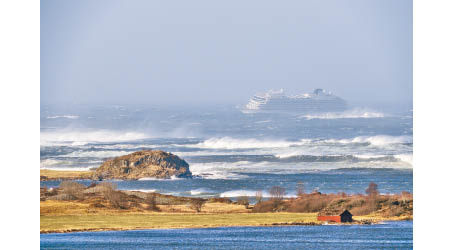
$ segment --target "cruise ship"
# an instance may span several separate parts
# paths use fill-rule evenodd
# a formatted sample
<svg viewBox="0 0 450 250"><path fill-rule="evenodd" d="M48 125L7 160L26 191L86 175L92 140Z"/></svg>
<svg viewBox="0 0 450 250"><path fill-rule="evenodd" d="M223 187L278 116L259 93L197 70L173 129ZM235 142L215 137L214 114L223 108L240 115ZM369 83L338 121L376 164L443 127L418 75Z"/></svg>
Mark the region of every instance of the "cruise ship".
<svg viewBox="0 0 450 250"><path fill-rule="evenodd" d="M347 109L347 104L345 100L329 92L326 92L322 89L315 89L313 93L302 94L298 95L290 96L285 95L282 89L281 90L275 91L271 90L263 94L256 94L250 101L241 111L245 113L280 113L284 112L289 113L310 114L315 113L340 112Z"/></svg>

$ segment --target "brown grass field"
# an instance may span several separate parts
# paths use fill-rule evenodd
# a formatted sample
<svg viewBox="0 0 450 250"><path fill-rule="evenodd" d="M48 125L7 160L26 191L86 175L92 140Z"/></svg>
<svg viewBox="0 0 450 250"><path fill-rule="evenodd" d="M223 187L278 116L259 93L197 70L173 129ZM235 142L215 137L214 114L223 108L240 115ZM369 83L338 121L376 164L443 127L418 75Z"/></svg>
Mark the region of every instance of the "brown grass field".
<svg viewBox="0 0 450 250"><path fill-rule="evenodd" d="M93 173L93 171L63 171L51 170L41 169L40 172L40 179L43 180L69 180L86 179L90 179Z"/></svg>

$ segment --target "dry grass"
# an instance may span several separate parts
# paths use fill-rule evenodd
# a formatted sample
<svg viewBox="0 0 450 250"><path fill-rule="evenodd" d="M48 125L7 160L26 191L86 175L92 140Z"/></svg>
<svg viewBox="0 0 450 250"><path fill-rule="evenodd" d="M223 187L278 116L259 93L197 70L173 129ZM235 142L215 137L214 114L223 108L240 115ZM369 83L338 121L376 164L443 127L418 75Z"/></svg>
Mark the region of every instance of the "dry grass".
<svg viewBox="0 0 450 250"><path fill-rule="evenodd" d="M145 209L141 209L137 207L131 207L128 209L114 209L104 200L98 198L82 201L70 201L48 200L40 202L40 211L41 215L49 216L58 215L74 215L97 214L114 214L121 213L119 214L132 213L155 213ZM201 213L247 213L251 210L246 209L244 205L220 203L205 203ZM157 205L161 212L172 213L198 213L190 207L188 203L184 205Z"/></svg>
<svg viewBox="0 0 450 250"><path fill-rule="evenodd" d="M52 232L86 231L91 230L121 230L142 229L165 228L195 228L233 226L267 226L275 224L296 223L317 223L316 214L312 213L308 214L290 213L274 213L270 214L246 213L218 214L198 213L194 214L172 213L158 213L132 214L101 215L68 215L46 216L41 216L41 222L40 227L41 233Z"/></svg>
<svg viewBox="0 0 450 250"><path fill-rule="evenodd" d="M45 179L46 180L68 180L87 179L91 179L93 172L94 171L68 171L48 170L40 170L40 176L41 180Z"/></svg>

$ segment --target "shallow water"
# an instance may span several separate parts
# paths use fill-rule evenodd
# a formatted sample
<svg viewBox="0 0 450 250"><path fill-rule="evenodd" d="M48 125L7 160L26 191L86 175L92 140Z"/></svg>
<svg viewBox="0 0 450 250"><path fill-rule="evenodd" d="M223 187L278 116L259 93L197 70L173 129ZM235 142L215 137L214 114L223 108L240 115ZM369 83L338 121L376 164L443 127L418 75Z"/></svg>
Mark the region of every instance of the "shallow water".
<svg viewBox="0 0 450 250"><path fill-rule="evenodd" d="M127 231L87 232L56 234L41 234L41 249L413 249L413 224L410 220L402 222L387 222L383 224L371 225L339 225L305 226L261 227L243 227L225 228L191 229L145 230Z"/></svg>

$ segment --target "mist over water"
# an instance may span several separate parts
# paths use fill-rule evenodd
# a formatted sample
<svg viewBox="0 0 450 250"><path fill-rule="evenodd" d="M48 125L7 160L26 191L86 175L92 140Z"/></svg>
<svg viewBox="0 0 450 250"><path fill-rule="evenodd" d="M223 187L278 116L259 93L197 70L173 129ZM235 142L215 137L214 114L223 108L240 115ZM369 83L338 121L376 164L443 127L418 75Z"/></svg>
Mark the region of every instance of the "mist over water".
<svg viewBox="0 0 450 250"><path fill-rule="evenodd" d="M307 184L307 190L317 189L323 192L334 192L343 191L351 193L363 192L370 181L378 182L381 192L391 192L412 191L412 111L400 113L386 113L378 111L363 112L359 109L330 114L312 114L304 116L281 114L244 114L234 107L228 106L199 109L181 108L152 108L136 106L95 106L87 107L79 105L66 108L43 107L41 115L41 169L81 170L95 168L107 159L146 149L170 151L187 161L194 176L193 180L175 179L164 181L150 179L135 181L118 181L119 188L131 190L155 190L162 193L202 197L252 195L258 190L266 190L275 185L284 186L291 195L295 195L295 185L299 180ZM59 182L41 182L42 185L55 186Z"/></svg>

